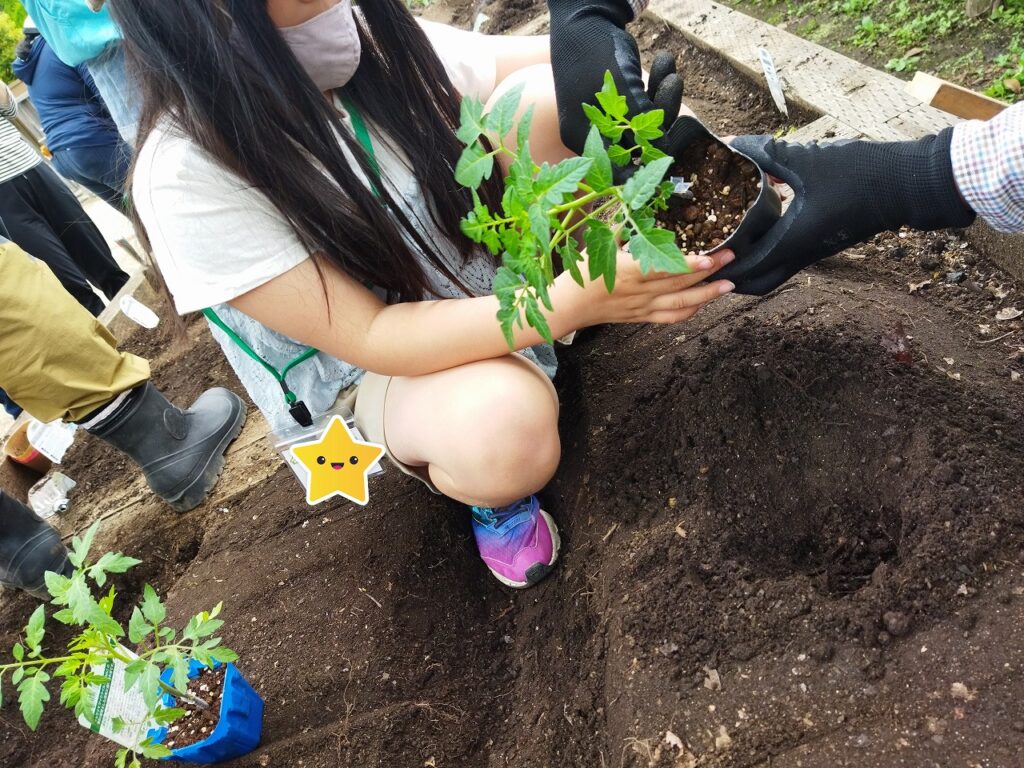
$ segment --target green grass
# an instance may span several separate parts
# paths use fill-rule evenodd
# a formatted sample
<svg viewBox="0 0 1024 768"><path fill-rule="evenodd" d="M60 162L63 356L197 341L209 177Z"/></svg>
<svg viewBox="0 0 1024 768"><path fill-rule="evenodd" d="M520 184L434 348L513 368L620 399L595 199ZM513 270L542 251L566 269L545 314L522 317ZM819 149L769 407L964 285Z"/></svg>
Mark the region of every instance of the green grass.
<svg viewBox="0 0 1024 768"><path fill-rule="evenodd" d="M776 24L786 23L788 28L800 35L836 49L845 51L902 76L911 76L917 69L925 69L969 87L985 89L990 95L1012 102L1022 98L1018 82L1024 82L1024 0L1007 0L988 18L970 19L965 15L965 0L749 0L725 0L728 4Z"/></svg>

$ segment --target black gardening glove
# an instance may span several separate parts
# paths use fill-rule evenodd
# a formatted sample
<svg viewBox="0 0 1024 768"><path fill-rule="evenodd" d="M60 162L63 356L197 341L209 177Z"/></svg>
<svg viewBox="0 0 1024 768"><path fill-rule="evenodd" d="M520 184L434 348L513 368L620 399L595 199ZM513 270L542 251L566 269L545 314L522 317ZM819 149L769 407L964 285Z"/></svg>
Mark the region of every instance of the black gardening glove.
<svg viewBox="0 0 1024 768"><path fill-rule="evenodd" d="M786 214L750 250L714 276L736 282L738 293L762 295L774 289L805 267L883 232L908 226L922 231L971 225L976 214L961 198L952 169L950 152L952 128L917 141L897 142L844 141L826 145L803 145L774 141L770 136L740 136L731 145L757 162L766 172L790 185L796 195Z"/></svg>
<svg viewBox="0 0 1024 768"><path fill-rule="evenodd" d="M672 124L679 112L684 85L677 72L674 58L664 51L657 54L651 68L648 87L643 82L639 51L632 35L625 31L626 24L634 19L634 7L641 8L647 3L636 0L547 0L551 16L550 45L560 125L560 136L566 147L578 154L582 153L591 125L581 107L583 103L596 104L595 94L601 90L605 72L610 71L621 94L626 97L630 116L658 109L664 110L667 124L671 125L665 136L653 144L670 155L677 156L691 136L686 125ZM616 166L617 181L635 171L633 163L623 167Z"/></svg>

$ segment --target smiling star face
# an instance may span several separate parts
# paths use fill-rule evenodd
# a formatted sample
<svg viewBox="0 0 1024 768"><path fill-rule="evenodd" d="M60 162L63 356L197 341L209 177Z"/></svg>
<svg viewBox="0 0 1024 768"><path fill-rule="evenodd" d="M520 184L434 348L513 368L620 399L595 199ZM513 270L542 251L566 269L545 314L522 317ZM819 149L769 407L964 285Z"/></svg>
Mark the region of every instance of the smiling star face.
<svg viewBox="0 0 1024 768"><path fill-rule="evenodd" d="M315 504L338 495L364 506L368 500L368 475L385 452L382 446L360 440L353 435L341 417L335 415L320 439L296 445L290 449L293 455L310 473L307 500L310 504Z"/></svg>

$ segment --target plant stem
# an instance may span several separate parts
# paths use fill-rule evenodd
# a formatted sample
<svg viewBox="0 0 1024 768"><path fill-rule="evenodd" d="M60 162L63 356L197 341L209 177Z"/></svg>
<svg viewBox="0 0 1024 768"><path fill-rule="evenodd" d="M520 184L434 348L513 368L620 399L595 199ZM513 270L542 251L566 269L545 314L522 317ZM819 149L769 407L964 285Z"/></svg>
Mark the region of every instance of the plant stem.
<svg viewBox="0 0 1024 768"><path fill-rule="evenodd" d="M210 704L205 700L186 691L181 691L174 687L165 683L160 679L159 684L162 689L173 697L190 703L202 712L209 710Z"/></svg>
<svg viewBox="0 0 1024 768"><path fill-rule="evenodd" d="M594 200L606 195L613 193L614 188L601 192L592 192L574 200L568 203L556 206L550 209L550 214L560 214L570 210L578 208Z"/></svg>
<svg viewBox="0 0 1024 768"><path fill-rule="evenodd" d="M42 658L26 661L0 665L0 672L4 672L10 669L14 669L29 666L36 666L43 667L66 661L74 660L80 658L79 656L68 656L51 659Z"/></svg>

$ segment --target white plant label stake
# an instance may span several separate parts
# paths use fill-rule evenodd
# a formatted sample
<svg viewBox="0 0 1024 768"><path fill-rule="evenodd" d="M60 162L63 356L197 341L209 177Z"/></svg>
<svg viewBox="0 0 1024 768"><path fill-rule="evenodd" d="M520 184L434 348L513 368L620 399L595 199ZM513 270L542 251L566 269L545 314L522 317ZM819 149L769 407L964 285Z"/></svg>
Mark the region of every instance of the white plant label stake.
<svg viewBox="0 0 1024 768"><path fill-rule="evenodd" d="M789 116L788 109L785 98L781 81L777 72L772 55L766 48L759 48L758 52L766 80L772 97L777 107L784 115Z"/></svg>
<svg viewBox="0 0 1024 768"><path fill-rule="evenodd" d="M157 723L147 717L147 710L140 689L136 686L126 690L124 683L125 663L110 658L103 666L94 667L93 673L109 679L110 681L93 687L94 705L93 717L95 722L91 723L86 717L78 717L81 725L122 746L132 750L141 751L141 744L145 740L150 729L158 727ZM135 654L123 647L119 650L129 657L138 658Z"/></svg>

